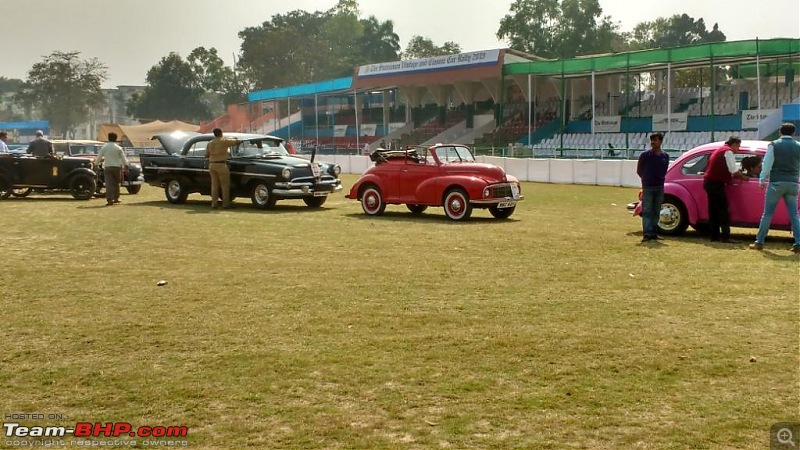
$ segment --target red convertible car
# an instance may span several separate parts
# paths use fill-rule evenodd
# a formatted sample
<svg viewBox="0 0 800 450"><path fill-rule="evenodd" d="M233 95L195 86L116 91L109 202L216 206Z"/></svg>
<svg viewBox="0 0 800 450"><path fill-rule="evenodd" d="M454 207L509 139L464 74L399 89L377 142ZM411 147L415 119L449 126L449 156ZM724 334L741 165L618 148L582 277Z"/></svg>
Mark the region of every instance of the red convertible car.
<svg viewBox="0 0 800 450"><path fill-rule="evenodd" d="M429 206L443 206L447 217L456 221L468 219L474 208L487 208L494 217L504 219L512 215L518 201L523 199L518 179L505 173L503 168L490 164L477 163L468 147L455 144L438 144L428 148L389 151L382 149L377 150L369 156L376 164L365 172L351 189L346 198L359 200L365 214L375 216L383 213L387 204L405 204L412 213L420 214Z"/></svg>

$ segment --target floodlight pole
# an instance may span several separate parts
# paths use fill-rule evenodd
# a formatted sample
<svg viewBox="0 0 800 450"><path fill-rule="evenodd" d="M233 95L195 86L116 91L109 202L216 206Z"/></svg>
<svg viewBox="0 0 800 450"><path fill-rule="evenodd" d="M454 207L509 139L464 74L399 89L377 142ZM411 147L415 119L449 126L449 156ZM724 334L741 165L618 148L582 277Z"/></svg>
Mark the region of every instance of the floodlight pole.
<svg viewBox="0 0 800 450"><path fill-rule="evenodd" d="M532 88L531 90L532 78L530 72L527 77L528 99L528 145L532 147L532 106L531 108L532 102Z"/></svg>
<svg viewBox="0 0 800 450"><path fill-rule="evenodd" d="M596 94L595 89L595 72L596 71L592 70L591 75L591 117L590 121L591 131L591 135L592 145L596 144L595 135L595 125L594 127L595 119L595 98ZM603 153L601 150L601 160L603 157Z"/></svg>
<svg viewBox="0 0 800 450"><path fill-rule="evenodd" d="M668 62L667 67L667 134L671 133L671 106L672 108L671 101L671 62Z"/></svg>
<svg viewBox="0 0 800 450"><path fill-rule="evenodd" d="M356 138L356 154L358 154L360 147L360 130L358 112L359 112L357 91L354 86L354 98L355 116Z"/></svg>
<svg viewBox="0 0 800 450"><path fill-rule="evenodd" d="M316 131L315 136L316 138L315 147L319 148L319 137L318 104L318 96L315 92L314 98L314 102L315 122L315 129Z"/></svg>
<svg viewBox="0 0 800 450"><path fill-rule="evenodd" d="M711 115L711 142L715 141L715 97L714 93L715 89L715 75L713 59L713 52L710 58L710 97L711 105L710 109Z"/></svg>
<svg viewBox="0 0 800 450"><path fill-rule="evenodd" d="M759 45L759 41L756 37L756 61L757 83L757 117L760 117L761 113L761 93L760 72L760 66Z"/></svg>

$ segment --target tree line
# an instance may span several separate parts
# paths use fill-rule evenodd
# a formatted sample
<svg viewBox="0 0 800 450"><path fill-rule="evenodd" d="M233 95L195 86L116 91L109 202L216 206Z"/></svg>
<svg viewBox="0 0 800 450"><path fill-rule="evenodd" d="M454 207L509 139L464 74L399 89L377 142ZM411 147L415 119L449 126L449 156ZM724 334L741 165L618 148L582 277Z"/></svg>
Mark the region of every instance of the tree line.
<svg viewBox="0 0 800 450"><path fill-rule="evenodd" d="M163 57L147 71L145 91L130 99L126 105L128 115L145 120L158 119L196 121L210 119L223 105L246 101L246 92L349 76L355 66L375 63L460 53L463 49L453 40L438 45L425 36L413 36L403 51L392 20L382 20L374 16L362 17L357 0L339 0L334 7L326 11L311 12L299 10L274 15L263 24L240 30L241 48L233 67L226 65L215 48L196 47L185 59L174 51ZM609 15L604 15L598 0L514 0L508 13L500 21L496 36L507 42L509 48L548 58L567 58L584 55L724 41L725 36L716 23L709 29L703 20L680 14L639 23L630 31L622 31ZM81 60L79 52L63 52L57 51L35 64L24 81L0 77L0 93L14 89L16 100L28 111L35 110L50 123L55 135L68 135L79 124L87 121L92 109L104 105L101 84L108 78L108 68L97 59ZM219 99L217 108L213 108L213 98Z"/></svg>

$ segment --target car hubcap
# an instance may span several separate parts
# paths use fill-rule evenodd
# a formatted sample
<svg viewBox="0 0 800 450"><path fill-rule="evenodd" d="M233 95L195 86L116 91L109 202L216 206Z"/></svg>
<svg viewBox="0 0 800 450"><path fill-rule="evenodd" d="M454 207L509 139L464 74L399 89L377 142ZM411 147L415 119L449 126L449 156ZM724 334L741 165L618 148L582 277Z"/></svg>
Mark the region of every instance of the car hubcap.
<svg viewBox="0 0 800 450"><path fill-rule="evenodd" d="M464 201L462 197L458 195L454 195L450 200L448 204L450 212L454 216L460 216L463 211Z"/></svg>
<svg viewBox="0 0 800 450"><path fill-rule="evenodd" d="M268 200L269 196L269 192L267 188L262 185L258 185L255 191L256 199L257 200L259 204L265 204Z"/></svg>
<svg viewBox="0 0 800 450"><path fill-rule="evenodd" d="M669 204L663 204L660 213L660 219L659 224L662 229L669 230L673 229L677 226L680 221L680 213L675 205Z"/></svg>
<svg viewBox="0 0 800 450"><path fill-rule="evenodd" d="M364 195L364 204L367 211L371 213L375 212L379 209L380 205L380 199L378 194L372 190L368 190Z"/></svg>
<svg viewBox="0 0 800 450"><path fill-rule="evenodd" d="M171 197L176 198L180 195L180 186L177 182L173 181L169 185L168 191Z"/></svg>

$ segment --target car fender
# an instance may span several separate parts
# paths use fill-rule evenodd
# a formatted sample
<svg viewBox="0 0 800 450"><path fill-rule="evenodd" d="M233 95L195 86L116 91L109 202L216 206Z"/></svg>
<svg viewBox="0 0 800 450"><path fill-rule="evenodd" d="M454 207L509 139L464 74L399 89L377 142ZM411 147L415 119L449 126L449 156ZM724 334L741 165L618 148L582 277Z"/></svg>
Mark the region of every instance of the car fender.
<svg viewBox="0 0 800 450"><path fill-rule="evenodd" d="M431 204L442 205L445 193L451 189L457 187L465 190L471 199L481 198L483 190L488 184L485 180L479 177L470 175L445 175L426 180L419 185L415 194L416 199L422 204Z"/></svg>
<svg viewBox="0 0 800 450"><path fill-rule="evenodd" d="M94 171L85 167L79 167L72 170L62 179L62 183L67 182L77 175L81 174L85 174L92 178L97 179L97 173Z"/></svg>
<svg viewBox="0 0 800 450"><path fill-rule="evenodd" d="M367 184L375 184L383 193L388 192L385 188L384 182L381 177L374 174L365 174L353 185L349 193L345 197L349 199L358 199L359 189L360 191L361 187Z"/></svg>
<svg viewBox="0 0 800 450"><path fill-rule="evenodd" d="M683 204L687 212L689 224L693 225L697 223L699 213L696 202L688 190L684 187L680 185L672 183L665 185L665 196L670 195L679 199Z"/></svg>

